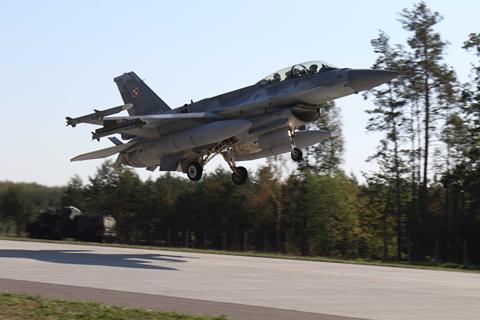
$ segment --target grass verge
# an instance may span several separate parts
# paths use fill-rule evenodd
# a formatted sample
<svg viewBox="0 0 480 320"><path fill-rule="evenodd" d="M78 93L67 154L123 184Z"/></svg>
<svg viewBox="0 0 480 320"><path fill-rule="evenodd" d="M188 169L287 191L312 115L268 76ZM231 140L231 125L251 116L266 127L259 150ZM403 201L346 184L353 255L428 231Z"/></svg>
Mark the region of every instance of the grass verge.
<svg viewBox="0 0 480 320"><path fill-rule="evenodd" d="M112 319L119 320L155 320L226 320L225 317L196 316L174 313L161 312L144 309L139 309L127 308L119 306L110 306L97 303L60 300L20 294L0 293L0 319L11 320L53 320L96 319L108 320Z"/></svg>
<svg viewBox="0 0 480 320"><path fill-rule="evenodd" d="M229 251L206 249L189 248L179 247L167 247L123 244L107 243L85 242L70 240L53 240L13 237L0 237L0 240L7 240L63 244L84 245L92 245L109 247L126 248L183 252L215 254L241 256L296 260L309 261L326 262L348 264L353 264L375 266L408 268L419 269L466 272L480 273L480 266L472 265L465 265L453 263L427 262L384 261L380 260L352 259L346 259L315 256L301 256L276 253L270 253L250 251Z"/></svg>

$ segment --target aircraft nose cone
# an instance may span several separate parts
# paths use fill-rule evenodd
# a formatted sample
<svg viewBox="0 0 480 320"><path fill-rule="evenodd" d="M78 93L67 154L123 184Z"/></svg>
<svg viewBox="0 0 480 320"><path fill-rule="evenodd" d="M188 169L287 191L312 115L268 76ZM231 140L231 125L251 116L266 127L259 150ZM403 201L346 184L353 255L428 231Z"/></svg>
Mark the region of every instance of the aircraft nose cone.
<svg viewBox="0 0 480 320"><path fill-rule="evenodd" d="M395 71L385 70L359 69L355 70L350 70L348 74L348 80L349 86L357 92L363 90L367 90L387 82L397 77L399 73Z"/></svg>

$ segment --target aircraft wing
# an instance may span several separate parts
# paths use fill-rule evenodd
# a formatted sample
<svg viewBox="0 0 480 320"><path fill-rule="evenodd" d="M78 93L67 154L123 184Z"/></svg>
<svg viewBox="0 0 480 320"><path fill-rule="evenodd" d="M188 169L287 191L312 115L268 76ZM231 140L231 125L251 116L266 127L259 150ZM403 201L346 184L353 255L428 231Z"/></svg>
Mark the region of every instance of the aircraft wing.
<svg viewBox="0 0 480 320"><path fill-rule="evenodd" d="M124 144L116 145L115 146L97 150L79 155L71 159L72 163L74 161L79 161L92 159L96 159L105 158L126 150L130 148L135 146L137 143L137 141L131 141L129 142Z"/></svg>
<svg viewBox="0 0 480 320"><path fill-rule="evenodd" d="M194 112L192 113L172 113L162 114L148 115L126 116L109 116L102 119L105 121L114 121L118 122L134 120L141 120L145 122L147 127L155 127L160 125L164 123L180 120L210 118L218 118L219 116L215 114L208 112Z"/></svg>
<svg viewBox="0 0 480 320"><path fill-rule="evenodd" d="M146 133L148 133L148 129L156 130L157 133L166 134L173 129L177 130L198 125L198 120L212 120L220 117L219 116L209 112L194 112L190 113L170 113L150 115L120 116L112 116L103 118L103 127L96 130L95 131L92 136L93 139L98 139L102 137L117 133L126 133L141 136ZM146 132L142 129L147 129Z"/></svg>

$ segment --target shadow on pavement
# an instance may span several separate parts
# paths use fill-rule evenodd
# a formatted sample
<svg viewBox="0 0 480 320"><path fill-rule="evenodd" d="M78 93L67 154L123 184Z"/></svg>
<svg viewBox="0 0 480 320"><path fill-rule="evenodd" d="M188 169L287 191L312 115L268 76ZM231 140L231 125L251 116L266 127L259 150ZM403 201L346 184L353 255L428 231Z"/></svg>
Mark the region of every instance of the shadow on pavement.
<svg viewBox="0 0 480 320"><path fill-rule="evenodd" d="M129 268L154 269L159 270L177 270L176 268L160 266L150 263L157 261L172 263L188 262L181 256L173 256L157 254L114 254L94 253L88 250L10 250L0 250L0 258L15 258L30 259L47 262L65 264L88 265L116 267Z"/></svg>

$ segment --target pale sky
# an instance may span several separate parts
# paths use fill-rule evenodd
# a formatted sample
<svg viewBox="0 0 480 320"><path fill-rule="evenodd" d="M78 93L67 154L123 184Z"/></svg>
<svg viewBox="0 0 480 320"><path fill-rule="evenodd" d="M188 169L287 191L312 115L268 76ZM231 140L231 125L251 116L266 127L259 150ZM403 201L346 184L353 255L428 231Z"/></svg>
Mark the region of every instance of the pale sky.
<svg viewBox="0 0 480 320"><path fill-rule="evenodd" d="M110 146L109 140L91 141L92 126L65 127L65 116L78 116L92 112L93 108L109 108L123 103L112 79L126 71L135 71L173 109L191 100L197 100L230 91L256 82L264 76L280 68L307 60L325 60L339 67L369 68L376 59L369 42L382 28L391 36L393 42L404 42L407 36L397 20L400 9L412 7L413 1L277 1L14 1L0 0L0 76L2 123L0 127L1 153L0 180L36 182L48 185L63 185L76 173L86 180L103 160L70 163L69 159L77 154ZM439 11L445 18L438 28L443 38L451 43L445 60L456 69L461 80L468 80L471 56L460 48L470 32L478 32L478 17L480 1L470 0L456 1L432 0L426 2L431 9ZM346 145L344 169L357 175L372 169L375 165L364 162L373 152L380 136L365 133L366 111L372 104L358 95L337 100L343 116L343 129ZM159 172L150 173L142 169L135 169L143 178L160 176ZM216 159L207 165L206 172L212 171L223 162ZM251 169L258 167L259 161L242 163Z"/></svg>

